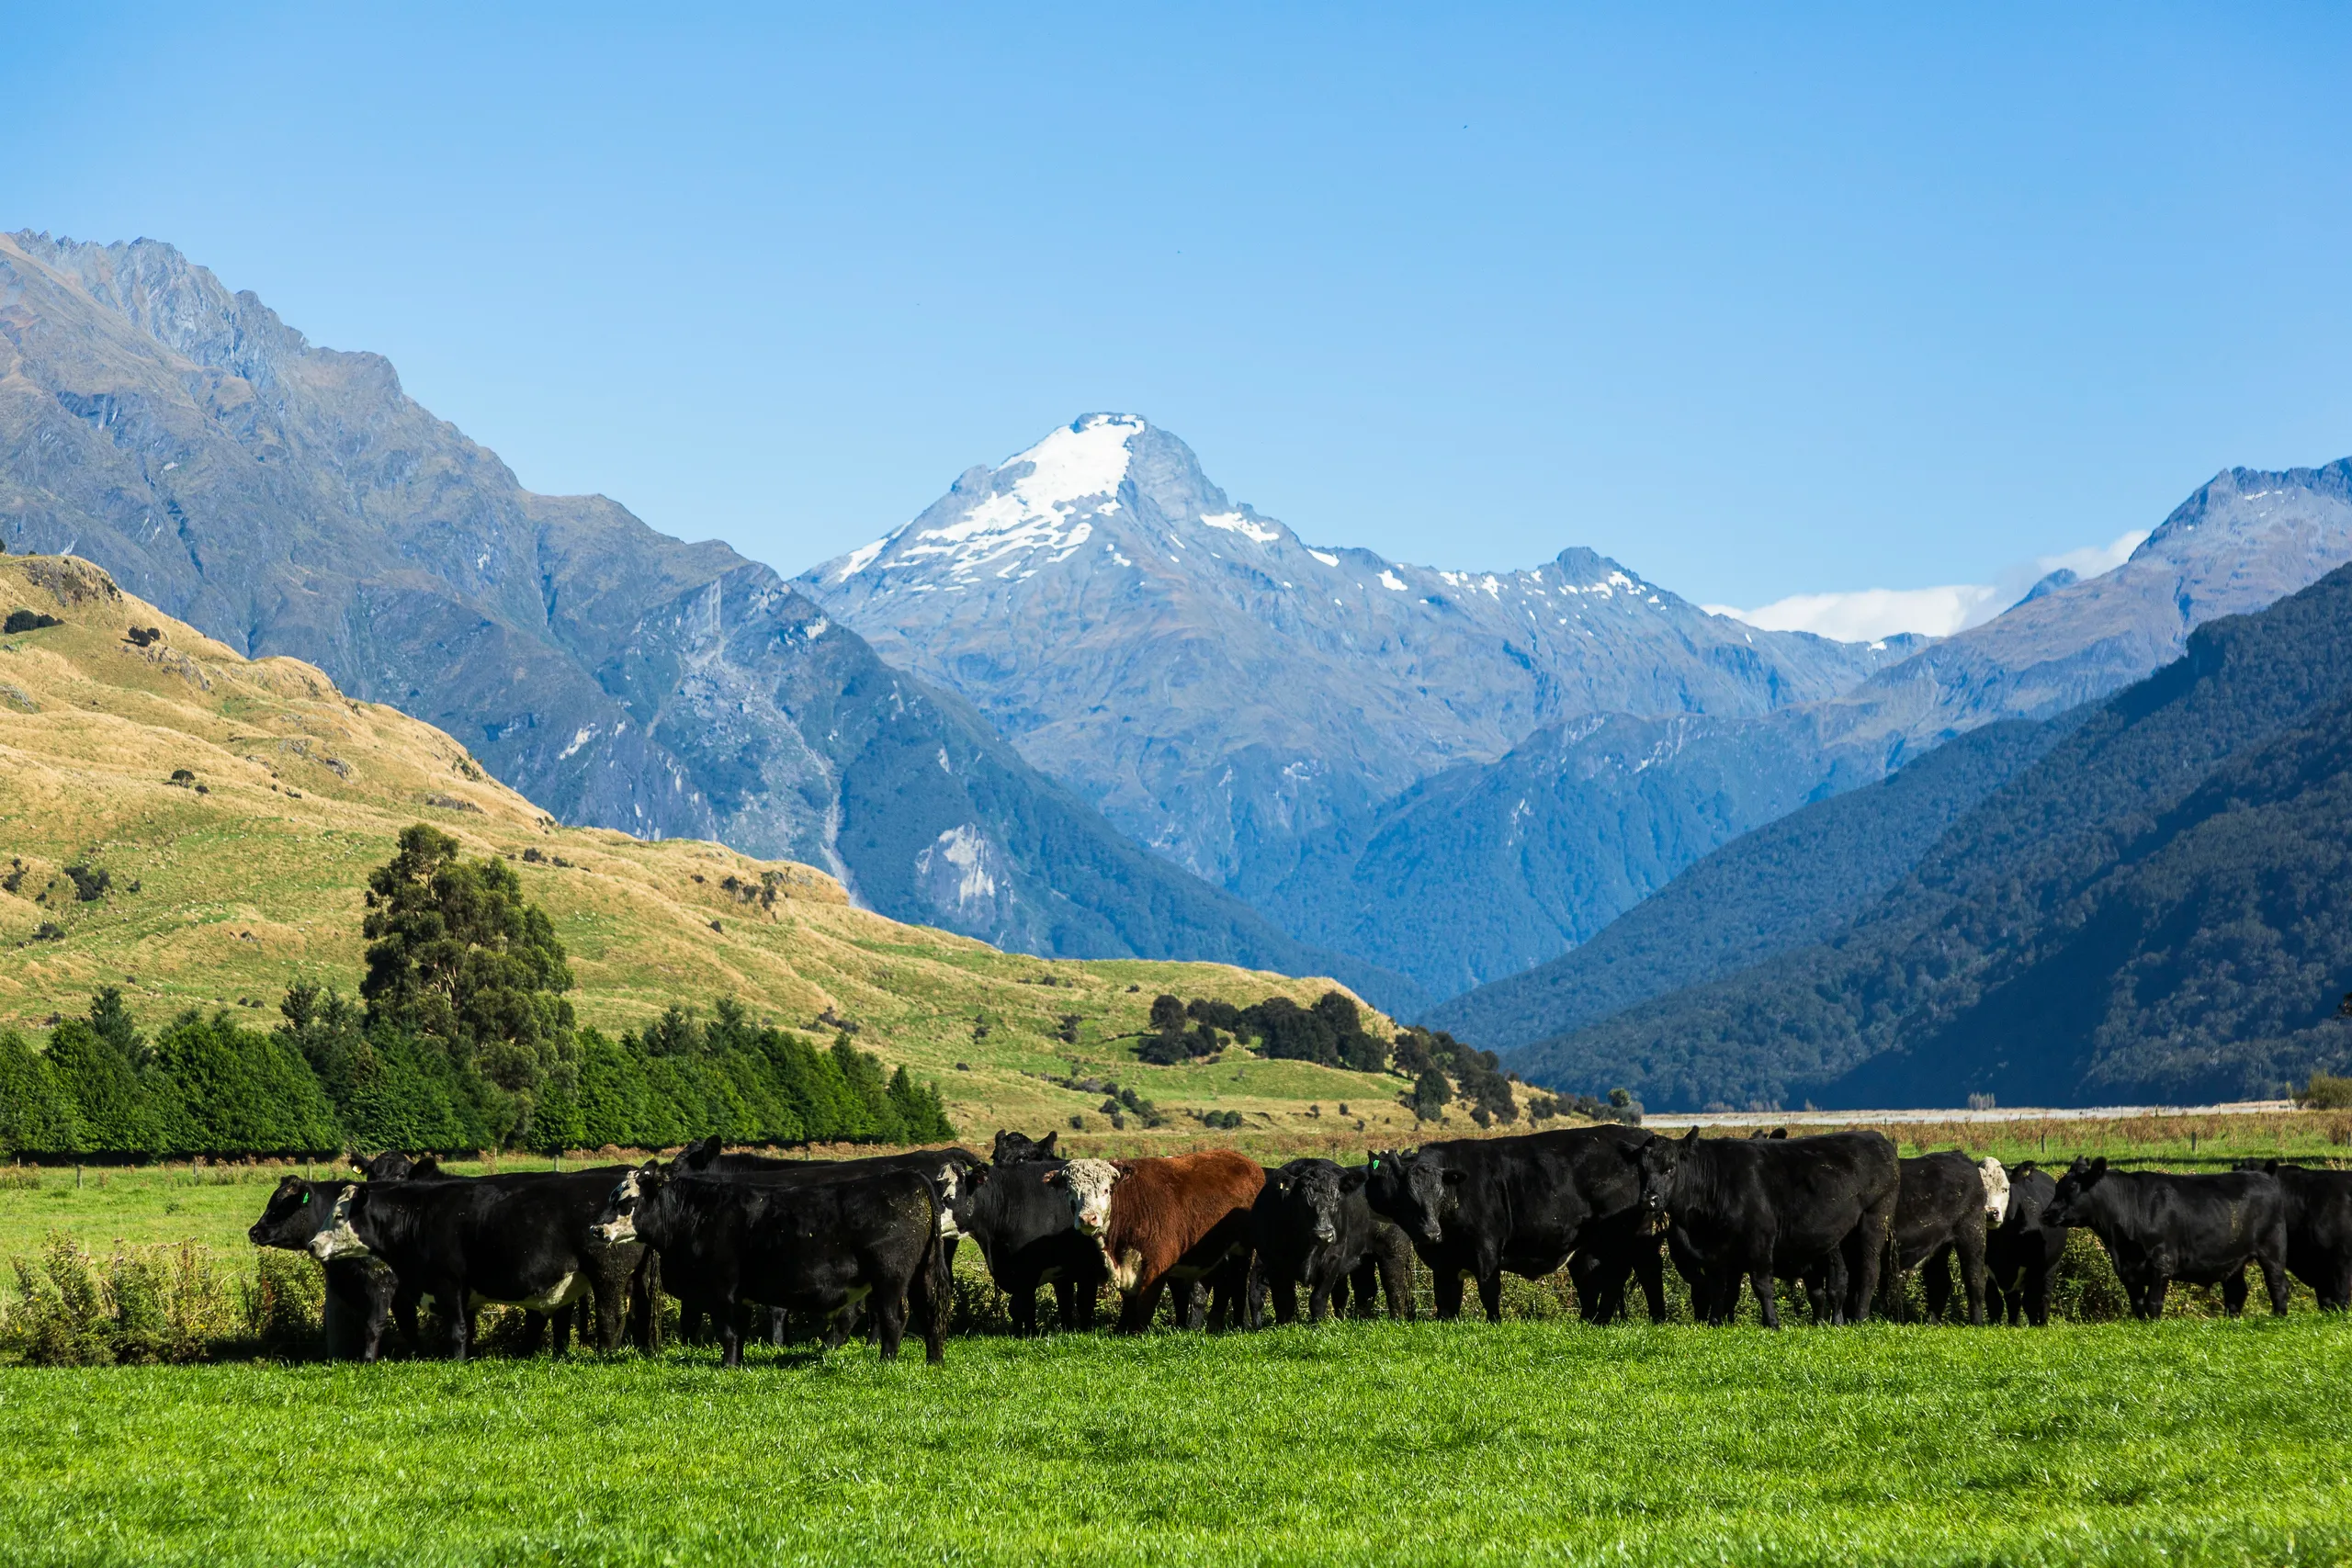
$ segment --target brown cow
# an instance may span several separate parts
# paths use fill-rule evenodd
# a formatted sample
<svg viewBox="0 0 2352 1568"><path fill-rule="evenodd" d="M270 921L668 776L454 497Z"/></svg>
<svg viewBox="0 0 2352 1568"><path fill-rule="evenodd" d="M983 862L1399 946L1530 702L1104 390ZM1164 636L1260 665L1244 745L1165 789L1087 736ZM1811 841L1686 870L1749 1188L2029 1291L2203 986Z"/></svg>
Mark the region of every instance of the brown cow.
<svg viewBox="0 0 2352 1568"><path fill-rule="evenodd" d="M1217 1150L1174 1156L1111 1161L1075 1159L1046 1179L1069 1194L1076 1227L1100 1245L1113 1282L1122 1292L1121 1333L1140 1333L1148 1326L1169 1283L1189 1284L1237 1261L1245 1267L1250 1245L1252 1207L1263 1185L1265 1171L1257 1163L1231 1151Z"/></svg>

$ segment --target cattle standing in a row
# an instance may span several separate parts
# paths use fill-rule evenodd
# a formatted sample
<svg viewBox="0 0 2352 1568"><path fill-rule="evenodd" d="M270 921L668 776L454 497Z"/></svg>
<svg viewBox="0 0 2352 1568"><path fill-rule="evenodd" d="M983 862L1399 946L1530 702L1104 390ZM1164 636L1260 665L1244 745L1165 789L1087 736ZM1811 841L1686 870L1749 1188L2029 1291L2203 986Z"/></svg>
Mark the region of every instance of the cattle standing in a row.
<svg viewBox="0 0 2352 1568"><path fill-rule="evenodd" d="M852 1311L862 1303L875 1317L882 1360L896 1359L910 1309L930 1363L943 1360L947 1283L940 1233L943 1204L934 1183L913 1170L887 1170L789 1184L668 1172L650 1161L610 1188L594 1232L608 1247L640 1242L661 1254L663 1287L709 1314L721 1329L724 1366L741 1367L742 1338L736 1309L744 1303L808 1313L825 1319L827 1348L842 1344Z"/></svg>
<svg viewBox="0 0 2352 1568"><path fill-rule="evenodd" d="M1409 1153L1374 1153L1366 1191L1372 1210L1397 1224L1434 1277L1437 1316L1450 1320L1460 1313L1464 1276L1475 1281L1487 1319L1499 1322L1501 1277L1505 1270L1536 1280L1567 1264L1587 1320L1604 1323L1623 1310L1625 1280L1638 1274L1654 1320L1662 1322L1666 1312L1657 1247L1640 1213L1640 1152L1652 1135L1614 1125L1491 1139L1434 1142Z"/></svg>
<svg viewBox="0 0 2352 1568"><path fill-rule="evenodd" d="M1308 1318L1318 1325L1352 1292L1357 1315L1370 1315L1376 1308L1375 1290L1385 1291L1390 1315L1410 1320L1413 1315L1410 1246L1397 1226L1374 1214L1364 1195L1366 1168L1343 1168L1329 1159L1302 1158L1270 1172L1252 1210L1252 1247L1249 1316L1253 1325L1261 1320L1263 1298L1271 1293L1276 1322L1287 1325L1297 1318L1296 1288L1303 1284L1309 1292Z"/></svg>
<svg viewBox="0 0 2352 1568"><path fill-rule="evenodd" d="M1694 1261L1710 1288L1710 1321L1725 1321L1740 1278L1751 1284L1765 1327L1781 1326L1774 1289L1777 1277L1806 1279L1817 1311L1834 1321L1866 1319L1898 1192L1900 1173L1894 1145L1876 1132L1848 1132L1784 1140L1702 1140L1695 1128L1681 1141L1654 1138L1641 1150L1641 1202L1650 1216L1670 1227L1680 1256Z"/></svg>
<svg viewBox="0 0 2352 1568"><path fill-rule="evenodd" d="M2092 1160L2078 1157L2061 1179L2044 1214L2044 1224L2090 1227L2107 1249L2136 1317L2158 1318L2171 1281L2222 1285L2225 1310L2233 1317L2243 1309L2247 1292L2245 1271L2248 1263L2260 1267L2275 1315L2287 1313L2287 1198L2278 1181L2268 1174L2188 1175L2110 1170L2104 1156Z"/></svg>
<svg viewBox="0 0 2352 1568"><path fill-rule="evenodd" d="M1119 1332L1139 1333L1148 1326L1161 1295L1170 1286L1208 1280L1219 1292L1218 1315L1239 1322L1250 1243L1251 1210L1265 1180L1263 1168L1238 1154L1220 1150L1178 1156L1113 1161L1077 1159L1048 1174L1046 1180L1067 1195L1078 1228L1099 1243L1110 1280L1123 1296Z"/></svg>

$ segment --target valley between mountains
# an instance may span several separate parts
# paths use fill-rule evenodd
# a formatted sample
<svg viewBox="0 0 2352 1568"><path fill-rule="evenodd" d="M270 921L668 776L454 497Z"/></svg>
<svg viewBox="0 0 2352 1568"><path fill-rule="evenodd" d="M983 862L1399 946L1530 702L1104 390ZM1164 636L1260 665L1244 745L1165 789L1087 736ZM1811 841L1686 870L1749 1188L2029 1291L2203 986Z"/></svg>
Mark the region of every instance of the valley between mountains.
<svg viewBox="0 0 2352 1568"><path fill-rule="evenodd" d="M2310 845L2331 774L2324 683L2287 697L2250 677L2208 694L2176 737L2202 770L2145 777L2055 860L2023 862L1995 826L2020 802L2094 790L2091 743L2183 670L2279 637L2320 670L2336 622L2299 610L2352 555L2352 465L2217 474L2112 572L2045 584L1988 622L1946 638L1840 642L1714 615L1576 541L1579 520L1564 513L1555 558L1510 570L1420 565L1302 535L1222 491L1179 436L1134 413L1087 413L1001 462L969 468L922 514L790 580L715 541L682 543L605 498L533 494L492 453L409 399L382 357L322 347L165 243L91 244L28 231L0 238L0 542L17 555L80 558L240 660L300 660L338 692L428 725L523 812L666 857L689 840L802 868L845 910L1050 961L1200 962L1339 981L1396 1020L1422 1019L1565 1090L1632 1087L1657 1107L1990 1093L2257 1092L2345 1055L2329 1010L2352 977L2309 931L2327 899L2262 903ZM2239 848L2252 881L2199 917L2277 934L2225 953L2153 914L2149 841L2239 788L2233 767L2300 781ZM2040 917L1950 935L1997 867L2038 888ZM1994 1009L1978 989L2031 973L2037 1002ZM2111 935L2045 968L2075 919Z"/></svg>

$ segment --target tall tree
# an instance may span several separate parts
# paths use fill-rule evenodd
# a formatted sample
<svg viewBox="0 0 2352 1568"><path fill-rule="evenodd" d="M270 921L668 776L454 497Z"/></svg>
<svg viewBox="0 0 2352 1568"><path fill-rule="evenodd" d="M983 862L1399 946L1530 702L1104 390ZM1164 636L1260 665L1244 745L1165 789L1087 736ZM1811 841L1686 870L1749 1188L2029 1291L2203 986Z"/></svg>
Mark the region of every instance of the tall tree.
<svg viewBox="0 0 2352 1568"><path fill-rule="evenodd" d="M360 989L371 1021L439 1042L461 1066L470 1066L510 1100L496 1133L503 1137L525 1133L539 1088L550 1070L570 1059L574 1014L561 995L573 985L565 953L545 911L526 899L514 869L495 858L463 860L457 840L425 824L402 830L394 858L370 874L366 898L367 974Z"/></svg>

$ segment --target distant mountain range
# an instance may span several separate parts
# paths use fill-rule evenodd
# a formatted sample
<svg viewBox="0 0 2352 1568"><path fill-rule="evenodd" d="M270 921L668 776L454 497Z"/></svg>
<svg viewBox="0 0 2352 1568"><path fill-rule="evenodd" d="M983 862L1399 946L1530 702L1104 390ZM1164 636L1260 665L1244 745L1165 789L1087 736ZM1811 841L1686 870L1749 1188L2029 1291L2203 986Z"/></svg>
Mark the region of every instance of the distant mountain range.
<svg viewBox="0 0 2352 1568"><path fill-rule="evenodd" d="M1141 843L1261 905L1274 901L1312 844L1360 837L1385 799L1448 766L1492 762L1541 726L1593 713L1755 715L1837 694L1919 644L1917 638L1862 646L1757 629L1704 612L1586 548L1526 571L1458 572L1400 564L1358 547L1313 546L1217 489L1182 440L1132 414L1086 415L996 467L971 468L930 510L888 536L801 575L796 584L867 637L886 659L963 695L988 715L1035 765L1068 783Z"/></svg>
<svg viewBox="0 0 2352 1568"><path fill-rule="evenodd" d="M1980 1092L2010 1103L2177 1102L2279 1093L2312 1072L2352 1065L2352 1023L2335 1016L2352 972L2352 566L2260 613L2214 621L2190 635L2184 657L2110 698L2020 734L1972 738L1971 791L2025 760L1939 832L1890 887L1885 872L1948 816L1956 795L1903 775L1738 841L1688 874L1683 892L1628 919L1620 952L1634 967L1709 978L1507 1055L1532 1080L1562 1086L1625 1085L1651 1105L1950 1105ZM1738 921L1758 917L1767 877L1796 891L1806 911L1743 953ZM1533 975L1476 1004L1498 1010L1515 995L1533 1013L1568 1014L1571 993ZM1719 911L1695 897L1711 886L1728 895ZM1958 746L1917 766L1923 774L1962 751ZM1739 959L1783 943L1783 951L1741 968ZM1670 946L1703 953L1696 962L1662 954ZM2340 496L2352 472L2332 470Z"/></svg>
<svg viewBox="0 0 2352 1568"><path fill-rule="evenodd" d="M12 549L78 554L108 570L126 588L250 656L287 653L317 664L353 694L390 704L456 736L498 777L566 821L662 837L712 837L760 856L797 859L831 871L877 912L1038 953L1218 959L1295 974L1327 973L1409 1003L1410 987L1293 940L1245 904L1126 840L1091 807L1033 769L963 702L888 666L830 613L720 543L685 544L656 533L610 500L529 493L496 457L408 399L385 359L312 346L250 293L234 294L165 243L84 244L29 232L0 237L0 531Z"/></svg>
<svg viewBox="0 0 2352 1568"><path fill-rule="evenodd" d="M797 582L895 661L967 697L1046 770L1142 842L1238 894L1296 937L1408 976L1430 995L1448 998L1568 953L1718 846L1809 804L1876 781L1954 736L1997 719L2044 717L2133 681L2177 653L2196 624L2271 603L2352 556L2352 514L2321 470L2224 473L2189 500L2118 570L2084 581L2055 573L1995 621L1939 643L1910 637L1861 645L1760 630L1705 612L1592 551L1571 547L1545 567L1506 574L1431 570L1341 546L1313 546L1215 488L1181 440L1131 414L1091 414L997 467L969 469L942 501L897 532L804 574ZM1442 1010L1484 1043L1494 1015Z"/></svg>

